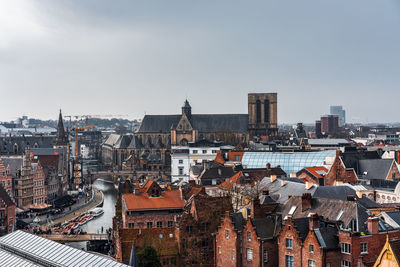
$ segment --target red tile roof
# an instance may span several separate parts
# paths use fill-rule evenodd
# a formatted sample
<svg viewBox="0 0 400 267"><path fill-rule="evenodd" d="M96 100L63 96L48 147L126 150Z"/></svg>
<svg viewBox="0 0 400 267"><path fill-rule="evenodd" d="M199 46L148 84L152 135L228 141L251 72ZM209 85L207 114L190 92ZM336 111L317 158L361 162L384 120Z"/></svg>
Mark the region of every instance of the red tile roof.
<svg viewBox="0 0 400 267"><path fill-rule="evenodd" d="M226 189L228 190L233 189L233 185L239 183L239 180L242 175L243 177L243 173L242 172L238 172L230 178L226 179L223 183L221 183L218 187L222 189Z"/></svg>
<svg viewBox="0 0 400 267"><path fill-rule="evenodd" d="M328 173L328 169L322 166L316 166L314 167L309 167L303 168L306 170L317 178L323 178L323 176L319 173L325 172L324 176L325 175Z"/></svg>
<svg viewBox="0 0 400 267"><path fill-rule="evenodd" d="M185 207L185 202L182 198L181 191L179 190L171 190L162 192L160 197L152 197L146 194L147 193L142 193L138 195L131 193L127 194L123 194L123 199L126 204L126 208L129 210L147 210L170 209L179 209Z"/></svg>

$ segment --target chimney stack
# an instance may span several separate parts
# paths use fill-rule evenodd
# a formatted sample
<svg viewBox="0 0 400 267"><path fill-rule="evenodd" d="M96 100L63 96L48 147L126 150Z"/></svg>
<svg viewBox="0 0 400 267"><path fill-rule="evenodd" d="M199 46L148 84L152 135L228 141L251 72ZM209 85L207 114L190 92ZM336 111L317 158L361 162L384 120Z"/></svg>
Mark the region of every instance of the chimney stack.
<svg viewBox="0 0 400 267"><path fill-rule="evenodd" d="M310 213L309 216L309 229L312 230L319 229L320 227L320 223L319 216L315 213Z"/></svg>
<svg viewBox="0 0 400 267"><path fill-rule="evenodd" d="M135 196L136 195L139 195L140 193L140 187L139 180L136 180L134 191Z"/></svg>
<svg viewBox="0 0 400 267"><path fill-rule="evenodd" d="M373 235L380 233L379 232L379 218L377 217L369 217L367 221L368 229L369 232Z"/></svg>
<svg viewBox="0 0 400 267"><path fill-rule="evenodd" d="M311 193L303 193L302 198L302 211L303 211L307 210L311 208L311 204L312 198Z"/></svg>
<svg viewBox="0 0 400 267"><path fill-rule="evenodd" d="M266 164L266 169L269 169L267 170L271 169L271 164L269 163Z"/></svg>

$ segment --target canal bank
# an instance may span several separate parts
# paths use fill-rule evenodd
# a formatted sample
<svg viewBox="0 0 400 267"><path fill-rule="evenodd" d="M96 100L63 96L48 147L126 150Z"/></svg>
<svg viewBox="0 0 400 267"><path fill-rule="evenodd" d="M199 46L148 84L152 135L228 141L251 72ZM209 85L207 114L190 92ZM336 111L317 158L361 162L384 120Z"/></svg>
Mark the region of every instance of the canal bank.
<svg viewBox="0 0 400 267"><path fill-rule="evenodd" d="M115 206L118 196L118 191L115 187L114 183L111 177L101 177L96 180L93 184L93 188L97 189L103 193L103 209L104 213L80 227L83 230L89 233L101 233L105 233L107 229L112 228L112 219L115 215ZM70 246L77 248L87 250L87 242L75 242L73 243L65 243Z"/></svg>
<svg viewBox="0 0 400 267"><path fill-rule="evenodd" d="M99 190L95 190L95 192L92 200L86 205L85 205L78 209L72 212L67 214L64 216L54 220L53 221L54 224L61 223L72 220L72 219L85 213L91 209L100 205L103 201L104 197L103 198L103 193Z"/></svg>

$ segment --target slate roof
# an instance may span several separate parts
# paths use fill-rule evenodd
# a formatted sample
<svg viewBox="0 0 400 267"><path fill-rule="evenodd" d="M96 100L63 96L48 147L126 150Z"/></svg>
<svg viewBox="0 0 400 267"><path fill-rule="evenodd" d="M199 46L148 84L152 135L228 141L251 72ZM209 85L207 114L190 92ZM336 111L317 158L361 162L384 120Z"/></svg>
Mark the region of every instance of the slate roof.
<svg viewBox="0 0 400 267"><path fill-rule="evenodd" d="M1 157L1 159L3 162L6 169L9 168L10 172L10 174L11 174L13 178L17 172L22 169L23 162L23 158L21 157Z"/></svg>
<svg viewBox="0 0 400 267"><path fill-rule="evenodd" d="M139 139L136 135L134 136L133 137L128 147L129 148L143 148L143 144L142 144Z"/></svg>
<svg viewBox="0 0 400 267"><path fill-rule="evenodd" d="M241 212L237 212L232 214L232 220L234 227L237 231L241 231L246 223L245 219L243 218L243 214Z"/></svg>
<svg viewBox="0 0 400 267"><path fill-rule="evenodd" d="M262 180L259 187L262 190L268 190L270 195L272 199L281 204L285 204L288 200L290 196L302 196L303 193L312 193L316 190L317 186L312 186L310 189L306 190L305 184L290 181L286 181L283 187L279 178L272 182L271 183L271 178L266 177Z"/></svg>
<svg viewBox="0 0 400 267"><path fill-rule="evenodd" d="M52 148L56 140L56 136L50 135L52 136L14 136L0 137L0 155L15 154L23 154L27 145L31 148L35 146L36 143L39 148ZM17 144L17 153L14 153L14 144Z"/></svg>
<svg viewBox="0 0 400 267"><path fill-rule="evenodd" d="M305 217L300 217L302 218L295 218L294 220L294 224L299 234L299 237L304 241L309 231L309 218Z"/></svg>
<svg viewBox="0 0 400 267"><path fill-rule="evenodd" d="M358 174L360 173L359 166L359 160L366 159L379 159L381 158L378 153L377 151L369 151L362 149L360 149L356 150L355 148L349 147L351 148L346 148L345 152L340 155L341 158L346 168L353 168L356 172Z"/></svg>
<svg viewBox="0 0 400 267"><path fill-rule="evenodd" d="M320 229L315 229L314 231L320 245L325 248L330 249L334 249L338 248L339 241L338 238L338 230L336 226L328 225L324 226L319 228Z"/></svg>
<svg viewBox="0 0 400 267"><path fill-rule="evenodd" d="M283 217L289 216L289 212L293 206L297 207L291 216L294 218L300 218L307 217L311 213L315 213L327 220L333 222L342 221L344 228L350 228L352 220L357 220L358 222L359 232L368 232L366 223L369 213L367 209L355 201L346 201L330 199L318 198L312 198L311 203L311 208L304 211L302 211L302 198L298 196L292 196L289 200L282 208L281 212Z"/></svg>
<svg viewBox="0 0 400 267"><path fill-rule="evenodd" d="M262 239L270 239L276 237L279 232L280 228L280 223L276 218L275 216L268 216L270 217L256 219L252 219L251 221L256 230L256 235Z"/></svg>
<svg viewBox="0 0 400 267"><path fill-rule="evenodd" d="M15 205L15 204L8 193L7 192L0 183L0 199L2 199L5 203L7 206L14 205Z"/></svg>
<svg viewBox="0 0 400 267"><path fill-rule="evenodd" d="M235 173L235 172L232 167L219 166L215 166L208 169L203 172L200 177L199 177L203 185L208 185L209 180L216 179L217 179L217 184L219 184L224 181L228 178L232 177Z"/></svg>
<svg viewBox="0 0 400 267"><path fill-rule="evenodd" d="M121 137L121 135L117 134L110 134L106 140L104 144L105 145L113 147L119 140Z"/></svg>
<svg viewBox="0 0 400 267"><path fill-rule="evenodd" d="M243 132L247 131L248 123L248 114L193 114L190 121L193 128L198 130L200 132L213 132L224 129L227 130L231 130L237 132ZM179 122L182 115L145 115L143 119L142 123L138 131L140 133L167 133L171 131L171 128L175 127Z"/></svg>
<svg viewBox="0 0 400 267"><path fill-rule="evenodd" d="M386 215L392 220L400 226L400 212L385 212Z"/></svg>
<svg viewBox="0 0 400 267"><path fill-rule="evenodd" d="M345 139L323 138L319 139L308 139L308 144L312 146L335 146L350 145L350 142Z"/></svg>
<svg viewBox="0 0 400 267"><path fill-rule="evenodd" d="M121 136L121 137L114 146L116 148L122 148L120 149L126 148L130 145L132 137L131 135L125 135Z"/></svg>
<svg viewBox="0 0 400 267"><path fill-rule="evenodd" d="M348 195L356 196L356 191L348 186L321 186L317 187L312 196L316 198L325 198L330 199L341 200L346 201Z"/></svg>
<svg viewBox="0 0 400 267"><path fill-rule="evenodd" d="M361 159L363 160L359 160L359 174L364 176L363 177L363 178L368 179L386 179L387 176L391 167L394 163L394 159ZM363 174L366 173L366 175Z"/></svg>

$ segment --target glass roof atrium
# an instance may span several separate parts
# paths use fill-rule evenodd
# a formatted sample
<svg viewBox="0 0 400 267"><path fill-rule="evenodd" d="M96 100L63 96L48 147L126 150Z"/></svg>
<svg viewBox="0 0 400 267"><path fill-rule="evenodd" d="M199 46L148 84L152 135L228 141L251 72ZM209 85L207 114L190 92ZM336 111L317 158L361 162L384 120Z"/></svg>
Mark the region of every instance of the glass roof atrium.
<svg viewBox="0 0 400 267"><path fill-rule="evenodd" d="M246 168L250 169L257 168L265 168L267 163L270 163L272 168L279 165L286 172L288 176L292 173L296 173L297 172L305 167L320 166L326 165L326 158L333 158L337 155L335 150L323 150L325 151L305 152L295 152L291 153L275 152L245 152L242 159L242 165Z"/></svg>

